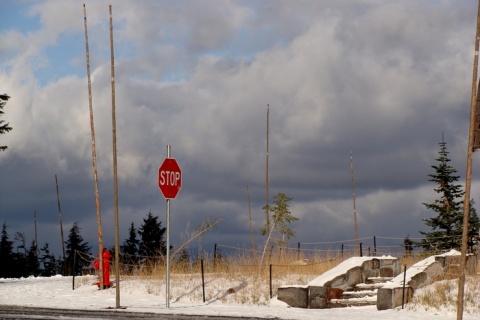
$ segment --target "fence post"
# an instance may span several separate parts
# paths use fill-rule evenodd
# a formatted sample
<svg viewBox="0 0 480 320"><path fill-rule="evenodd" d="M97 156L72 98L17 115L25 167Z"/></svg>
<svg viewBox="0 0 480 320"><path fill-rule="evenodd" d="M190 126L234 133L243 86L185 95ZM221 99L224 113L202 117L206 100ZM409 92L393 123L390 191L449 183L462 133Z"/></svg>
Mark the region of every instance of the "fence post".
<svg viewBox="0 0 480 320"><path fill-rule="evenodd" d="M344 244L342 244L341 247L341 256L343 259L344 253Z"/></svg>
<svg viewBox="0 0 480 320"><path fill-rule="evenodd" d="M407 267L408 266L404 265L404 277L403 284L402 301L402 310L404 307L405 294L406 278L406 273Z"/></svg>
<svg viewBox="0 0 480 320"><path fill-rule="evenodd" d="M274 247L274 244L273 246L272 244L271 249L269 253L269 262L271 259Z"/></svg>
<svg viewBox="0 0 480 320"><path fill-rule="evenodd" d="M215 272L216 263L217 255L217 243L214 244L213 260L213 272Z"/></svg>
<svg viewBox="0 0 480 320"><path fill-rule="evenodd" d="M204 272L204 260L202 257L201 262L201 268L202 284L203 301L205 304L205 289Z"/></svg>
<svg viewBox="0 0 480 320"><path fill-rule="evenodd" d="M299 258L300 252L300 248L301 244L299 241L297 251L297 261Z"/></svg>
<svg viewBox="0 0 480 320"><path fill-rule="evenodd" d="M374 256L378 255L377 254L376 238L376 236L373 237L374 243Z"/></svg>
<svg viewBox="0 0 480 320"><path fill-rule="evenodd" d="M359 245L360 253L360 257L363 257L363 251L362 247L363 243L360 243Z"/></svg>
<svg viewBox="0 0 480 320"><path fill-rule="evenodd" d="M72 286L72 290L76 289L75 288L75 271L76 255L76 249L74 250L73 265L73 269ZM64 264L65 266L65 261Z"/></svg>
<svg viewBox="0 0 480 320"><path fill-rule="evenodd" d="M272 264L270 264L269 267L269 279L270 295L270 300L273 296L272 291Z"/></svg>

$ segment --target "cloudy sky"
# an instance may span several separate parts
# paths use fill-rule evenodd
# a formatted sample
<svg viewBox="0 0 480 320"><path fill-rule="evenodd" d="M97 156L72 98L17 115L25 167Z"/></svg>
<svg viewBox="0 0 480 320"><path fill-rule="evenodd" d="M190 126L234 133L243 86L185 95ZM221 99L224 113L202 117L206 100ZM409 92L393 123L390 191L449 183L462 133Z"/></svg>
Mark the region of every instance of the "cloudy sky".
<svg viewBox="0 0 480 320"><path fill-rule="evenodd" d="M354 239L354 226L350 158L353 154L359 237L417 237L420 230L428 230L421 220L433 216L422 204L437 198L427 174L432 174L443 132L453 165L464 183L477 3L473 0L201 1L117 1L113 3L117 131L120 237L122 243L132 221L138 228L149 211L159 217L165 227L165 201L158 188L158 167L166 156L167 144L183 170L183 188L171 205L171 242L177 246L207 217L221 217L223 222L200 242L191 245L211 252L214 243L230 246L250 247L248 185L256 242L260 247L264 239L257 230L264 224L266 149L266 113L269 104L269 197L281 192L292 198L291 211L300 220L291 225L297 234L291 245ZM86 67L83 7L80 1L11 1L0 3L3 14L0 23L0 91L11 96L3 117L14 129L0 138L0 144L9 148L0 154L0 223L6 223L12 240L15 232L24 232L29 242L34 238L34 214L36 210L39 245L48 242L59 256L61 252L55 174L58 178L65 235L74 222L78 222L85 240L98 249ZM114 244L110 49L108 1L86 1L101 212L105 246ZM478 154L474 156L472 197L476 199L480 189Z"/></svg>

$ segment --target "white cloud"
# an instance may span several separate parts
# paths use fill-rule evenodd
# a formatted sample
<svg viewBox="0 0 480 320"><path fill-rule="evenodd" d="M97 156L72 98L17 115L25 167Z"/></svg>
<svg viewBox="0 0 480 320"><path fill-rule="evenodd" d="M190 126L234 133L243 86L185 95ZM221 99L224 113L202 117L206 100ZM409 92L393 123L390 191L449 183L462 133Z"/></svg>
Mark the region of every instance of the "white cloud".
<svg viewBox="0 0 480 320"><path fill-rule="evenodd" d="M465 155L472 53L474 18L469 4L454 6L447 2L390 1L282 2L245 3L232 0L210 7L201 2L140 2L120 1L114 3L117 133L120 184L126 199L121 206L137 220L158 204L159 193L155 184L155 176L169 143L185 174L182 217L191 218L193 225L209 212L233 216L216 235L234 234L235 222L241 222L245 231L246 185L252 186L252 201L256 225L260 225L265 175L266 105L270 103L270 171L271 195L281 191L295 198L293 207L301 219L298 233L313 239L326 224L334 226L320 236L332 238L350 234L352 209L350 183L349 151L353 150L358 188L358 209L362 232L369 233L382 228L381 224L399 218L404 230L421 228L422 203L429 197L428 175L444 131L453 162L463 176ZM80 77L77 69L85 64L84 49L71 52L70 43L84 43L82 6L74 1L44 1L29 10L34 17L40 17L41 29L24 35L10 30L1 49L10 55L0 71L0 79L12 99L7 105L5 117L15 129L1 139L10 147L8 153L0 154L0 164L17 158L19 164L40 158L66 175L75 175L79 189L88 184L80 194L91 194L91 153L86 72ZM100 180L107 185L112 176L111 85L107 2L87 1L97 155ZM62 70L72 68L74 72L56 73L57 62L46 49L54 46L74 57ZM38 79L46 69L54 73L54 77ZM106 200L105 211L111 212L111 200Z"/></svg>

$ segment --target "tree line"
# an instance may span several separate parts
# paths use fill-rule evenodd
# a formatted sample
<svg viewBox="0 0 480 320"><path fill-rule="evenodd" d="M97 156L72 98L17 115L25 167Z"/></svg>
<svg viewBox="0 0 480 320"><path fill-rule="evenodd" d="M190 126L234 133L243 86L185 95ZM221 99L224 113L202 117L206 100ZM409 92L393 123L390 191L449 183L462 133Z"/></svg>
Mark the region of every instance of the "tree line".
<svg viewBox="0 0 480 320"><path fill-rule="evenodd" d="M434 212L434 217L422 219L430 231L420 231L424 238L416 242L405 236L403 246L407 254L417 247L429 252L440 252L451 249L460 249L462 240L464 191L459 183L460 176L456 175L457 171L450 165L451 160L442 133L442 139L436 160L437 164L431 166L435 172L429 175L429 180L437 186L433 189L439 196L433 203L422 203L426 208ZM40 249L33 240L28 246L25 234L17 232L13 238L20 243L14 252L14 241L10 240L7 230L7 226L4 221L0 242L0 277L21 277L33 275L49 276L56 274L70 275L74 273L78 274L92 262L81 258L73 267L74 253L78 251L91 256L91 246L83 240L77 222L74 223L65 242L67 249L65 259L56 258L50 251L49 244L45 243ZM119 253L122 261L128 265L134 266L140 263L149 263L155 257L164 257L166 253L166 244L164 238L166 228L161 226L161 221L149 212L138 230L132 222L128 231L128 236L121 247ZM298 220L290 211L288 202L293 199L280 192L274 198L274 206L264 206L268 218L271 214L273 223L271 225L267 222L259 231L266 237L265 249L271 240L280 246L286 246L287 240L295 236L295 232L290 228L289 224ZM468 233L468 246L471 252L478 250L479 238L479 218L474 207L474 200L470 198L470 205ZM207 220L194 233L194 237L202 236L208 229L216 226L220 220ZM4 113L3 109L10 98L7 94L0 94L0 118ZM4 120L0 120L0 135L7 133L13 129ZM176 259L181 262L189 260L188 252L183 249L178 252ZM0 146L0 151L5 151L8 146ZM114 251L112 246L109 251Z"/></svg>
<svg viewBox="0 0 480 320"><path fill-rule="evenodd" d="M8 226L4 221L0 241L0 278L15 278L33 276L50 276L58 274L66 275L81 274L86 269L90 268L93 259L92 248L88 242L84 240L77 222L74 222L65 242L66 248L65 259L53 255L47 242L39 249L33 239L28 246L25 234L17 231L12 240L8 233ZM164 238L166 228L162 226L161 221L149 211L138 231L135 227L133 221L130 226L128 236L121 247L120 253L122 261L127 261L133 264L146 261L156 256L164 256L166 252L166 244ZM188 260L187 251L179 256ZM113 245L108 251L114 252Z"/></svg>

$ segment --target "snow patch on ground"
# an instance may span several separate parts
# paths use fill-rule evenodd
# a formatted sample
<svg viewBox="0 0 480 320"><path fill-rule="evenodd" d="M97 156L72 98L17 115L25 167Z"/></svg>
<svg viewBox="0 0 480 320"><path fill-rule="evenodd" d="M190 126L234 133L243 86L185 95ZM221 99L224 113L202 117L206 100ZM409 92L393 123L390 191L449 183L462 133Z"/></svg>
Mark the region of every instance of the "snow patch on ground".
<svg viewBox="0 0 480 320"><path fill-rule="evenodd" d="M433 310L409 309L398 309L382 311L378 311L375 306L356 307L335 309L306 309L292 308L274 298L264 305L256 305L248 303L242 304L229 303L224 299L215 299L216 293L209 293L213 297L203 304L202 296L194 296L190 294L197 283L190 283L187 278L183 279L185 283L180 290L172 290L170 308L166 308L165 293L167 288L159 281L132 279L123 279L120 283L120 305L126 307L125 312L153 312L165 314L208 315L234 316L306 320L324 318L322 319L391 320L448 320L455 316L455 312L448 310L437 311ZM75 277L75 290L72 290L72 277L55 276L49 278L35 277L16 279L0 279L0 305L19 305L41 307L102 310L116 306L116 288L101 291L93 284L97 279L93 276ZM468 320L478 319L478 315L469 315L465 314L463 319Z"/></svg>

